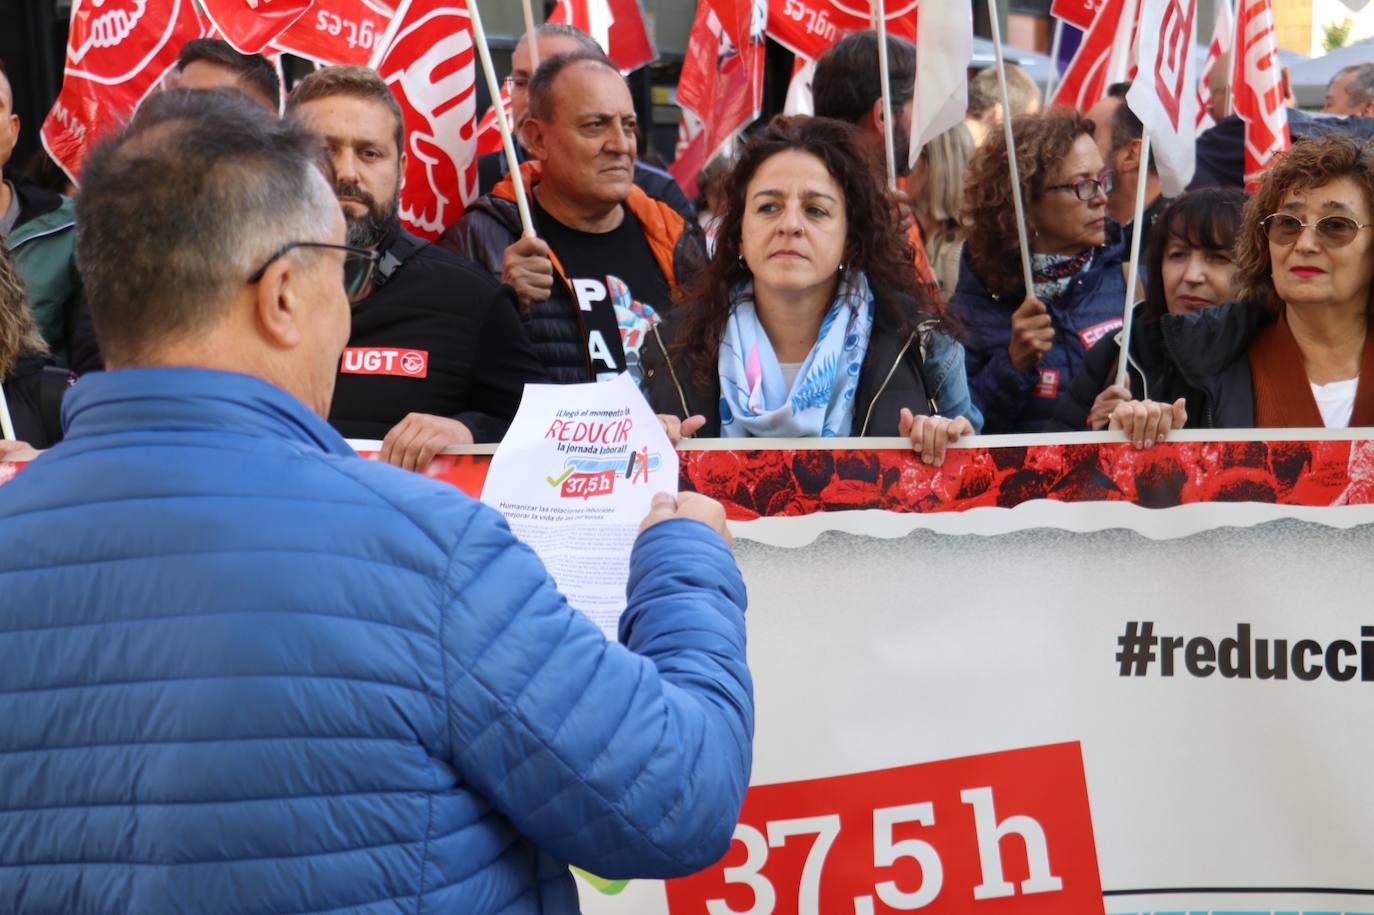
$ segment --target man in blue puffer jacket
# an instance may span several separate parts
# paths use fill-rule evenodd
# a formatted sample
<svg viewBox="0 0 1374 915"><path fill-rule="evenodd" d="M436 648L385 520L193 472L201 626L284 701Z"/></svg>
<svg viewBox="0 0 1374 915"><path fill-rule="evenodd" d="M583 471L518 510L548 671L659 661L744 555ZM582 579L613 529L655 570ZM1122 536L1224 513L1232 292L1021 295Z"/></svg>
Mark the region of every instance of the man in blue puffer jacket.
<svg viewBox="0 0 1374 915"><path fill-rule="evenodd" d="M620 644L608 643L591 622L568 606L539 562L492 510L426 477L358 459L323 420L349 327L348 295L367 274L368 252L341 251L345 223L329 184L317 170L319 138L241 98L175 91L151 97L124 132L87 158L78 208L77 250L110 372L85 377L65 398L66 438L0 491L0 913L573 913L579 908L568 862L606 877L679 876L711 864L727 850L750 773L753 702L744 644L744 588L725 539L720 506L699 497L660 497L635 546Z"/></svg>

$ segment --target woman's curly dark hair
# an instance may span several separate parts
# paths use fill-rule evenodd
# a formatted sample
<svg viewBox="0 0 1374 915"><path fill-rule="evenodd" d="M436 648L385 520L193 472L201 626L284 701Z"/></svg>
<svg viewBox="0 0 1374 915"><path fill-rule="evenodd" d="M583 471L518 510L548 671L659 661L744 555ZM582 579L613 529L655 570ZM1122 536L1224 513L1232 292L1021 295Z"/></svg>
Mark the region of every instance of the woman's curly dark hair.
<svg viewBox="0 0 1374 915"><path fill-rule="evenodd" d="M964 208L960 217L966 229L966 251L975 273L995 295L1019 294L1024 283L1020 265L1020 249L1004 131L993 131L972 157L965 180ZM1027 210L1044 197L1046 185L1057 163L1068 155L1080 136L1093 137L1094 123L1069 109L1058 108L1048 112L1016 116L1012 123L1023 198Z"/></svg>
<svg viewBox="0 0 1374 915"><path fill-rule="evenodd" d="M1298 140L1265 171L1259 188L1246 204L1235 248L1237 270L1234 282L1238 299L1276 315L1284 305L1273 283L1269 244L1261 220L1277 211L1289 191L1314 189L1341 178L1349 178L1361 188L1368 206L1374 212L1374 143L1340 134ZM1367 308L1374 316L1374 287Z"/></svg>
<svg viewBox="0 0 1374 915"><path fill-rule="evenodd" d="M729 292L751 275L741 256L741 236L748 184L762 164L776 154L792 150L809 153L821 161L844 195L848 232L843 261L849 269L864 271L871 288L912 297L921 311L943 318L943 306L918 279L914 265L914 252L894 202L885 193L880 176L884 172L874 144L866 144L850 124L829 118L780 116L744 143L721 187L722 207L714 255L699 278L689 286L681 307L685 309L674 347L674 358L686 365L698 384L709 384L718 371L717 358L729 311ZM894 312L892 317L905 326L911 316ZM884 296L885 307L893 308L892 295Z"/></svg>

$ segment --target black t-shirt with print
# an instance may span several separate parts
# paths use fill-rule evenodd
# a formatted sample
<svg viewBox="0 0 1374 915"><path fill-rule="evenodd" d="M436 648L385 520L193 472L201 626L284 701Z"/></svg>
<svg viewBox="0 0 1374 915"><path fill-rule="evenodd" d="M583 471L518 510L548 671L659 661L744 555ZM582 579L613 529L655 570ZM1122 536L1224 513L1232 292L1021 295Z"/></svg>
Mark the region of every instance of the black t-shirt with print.
<svg viewBox="0 0 1374 915"><path fill-rule="evenodd" d="M560 261L571 286L572 306L578 309L594 377L603 381L627 370L639 381L639 354L648 326L644 305L660 316L666 313L671 303L671 292L639 223L627 207L621 225L609 233L586 233L565 226L544 210L536 200L531 200L539 233ZM566 299L570 293L561 283L555 283L553 297Z"/></svg>

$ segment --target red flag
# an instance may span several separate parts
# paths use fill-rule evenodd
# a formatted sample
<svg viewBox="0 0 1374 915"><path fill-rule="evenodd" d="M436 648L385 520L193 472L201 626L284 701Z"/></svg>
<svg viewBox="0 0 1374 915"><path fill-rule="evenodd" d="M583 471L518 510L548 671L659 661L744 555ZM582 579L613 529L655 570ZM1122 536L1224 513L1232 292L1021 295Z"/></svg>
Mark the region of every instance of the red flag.
<svg viewBox="0 0 1374 915"><path fill-rule="evenodd" d="M480 156L495 152L500 152L503 148L503 142L498 123L495 106L489 106L477 126L477 154ZM500 103L505 113L507 123L514 126L511 98L507 87L504 82L501 88Z"/></svg>
<svg viewBox="0 0 1374 915"><path fill-rule="evenodd" d="M1064 22L1074 26L1082 31L1087 31L1091 26L1097 14L1107 0L1054 0L1050 10L1051 14Z"/></svg>
<svg viewBox="0 0 1374 915"><path fill-rule="evenodd" d="M767 32L769 36L796 54L813 60L818 58L831 46L847 35L871 28L870 7L867 0L768 0ZM887 32L891 35L915 42L917 0L884 0ZM958 0L933 0L940 3L953 2Z"/></svg>
<svg viewBox="0 0 1374 915"><path fill-rule="evenodd" d="M399 10L394 39L373 65L400 103L406 127L405 150L408 160L402 186L399 214L402 224L415 234L433 240L458 218L477 193L476 140L476 66L474 45L466 6L437 0L412 0Z"/></svg>
<svg viewBox="0 0 1374 915"><path fill-rule="evenodd" d="M120 127L173 66L183 43L202 35L202 27L191 0L164 0L155 4L142 0L106 0L102 3L75 0L72 9L62 90L39 130L44 148L74 182L78 181L82 159L89 148L109 129Z"/></svg>
<svg viewBox="0 0 1374 915"><path fill-rule="evenodd" d="M1238 13L1240 43L1232 61L1231 87L1235 112L1245 122L1245 181L1247 190L1253 190L1275 155L1291 146L1282 86L1281 67L1277 54L1274 18L1269 0L1241 0Z"/></svg>
<svg viewBox="0 0 1374 915"><path fill-rule="evenodd" d="M678 154L671 169L675 178L688 194L694 194L696 175L705 164L741 130L758 117L762 108L764 49L762 8L751 6L750 0L740 0L751 9L749 38L742 47L732 43L727 26L718 18L713 3L699 3L685 56L677 92L677 103L684 111L679 133Z"/></svg>
<svg viewBox="0 0 1374 915"><path fill-rule="evenodd" d="M275 39L274 46L282 51L330 65L368 65L382 40L392 16L391 9L370 0L315 0L309 11Z"/></svg>
<svg viewBox="0 0 1374 915"><path fill-rule="evenodd" d="M638 0L560 0L548 20L569 24L593 37L622 71L627 73L656 60L657 54Z"/></svg>
<svg viewBox="0 0 1374 915"><path fill-rule="evenodd" d="M1091 25L1083 37L1079 49L1069 64L1057 89L1052 104L1071 107L1085 113L1106 95L1107 86L1130 78L1133 63L1132 53L1138 16L1137 0L1104 0Z"/></svg>
<svg viewBox="0 0 1374 915"><path fill-rule="evenodd" d="M1229 53L1234 42L1235 28L1230 0L1217 0L1213 32L1206 58L1200 71L1197 90L1198 111L1196 127L1199 132L1212 126L1215 122L1210 115L1212 99L1210 84L1210 76L1221 55Z"/></svg>
<svg viewBox="0 0 1374 915"><path fill-rule="evenodd" d="M207 17L228 43L241 53L254 54L261 52L275 37L295 23L311 6L313 0L201 0Z"/></svg>

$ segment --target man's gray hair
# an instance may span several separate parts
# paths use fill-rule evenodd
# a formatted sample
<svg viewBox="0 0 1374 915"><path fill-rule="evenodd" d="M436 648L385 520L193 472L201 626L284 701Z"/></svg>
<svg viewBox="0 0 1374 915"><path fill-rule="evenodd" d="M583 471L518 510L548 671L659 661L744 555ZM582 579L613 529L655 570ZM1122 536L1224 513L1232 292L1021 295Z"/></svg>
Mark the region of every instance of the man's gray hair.
<svg viewBox="0 0 1374 915"><path fill-rule="evenodd" d="M543 122L551 120L555 113L555 103L553 89L558 76L570 67L584 62L607 68L623 79L622 75L614 63L601 51L579 50L555 55L542 62L532 77L528 88L529 98L528 115Z"/></svg>
<svg viewBox="0 0 1374 915"><path fill-rule="evenodd" d="M1351 106L1359 106L1374 102L1374 63L1364 63L1347 68L1343 72L1350 71L1354 74L1346 86L1347 95Z"/></svg>
<svg viewBox="0 0 1374 915"><path fill-rule="evenodd" d="M604 50L594 38L585 32L569 24L561 22L545 22L535 28L535 34L540 37L555 37L568 38L576 42L580 49L604 55Z"/></svg>
<svg viewBox="0 0 1374 915"><path fill-rule="evenodd" d="M326 241L338 204L324 175L320 139L293 119L278 120L253 101L230 94L175 90L154 95L143 104L127 127L98 146L85 160L76 207L76 254L102 350L116 363L140 362L166 342L190 337L213 325L250 276L284 245L299 241ZM294 250L290 257L315 257L308 248Z"/></svg>

